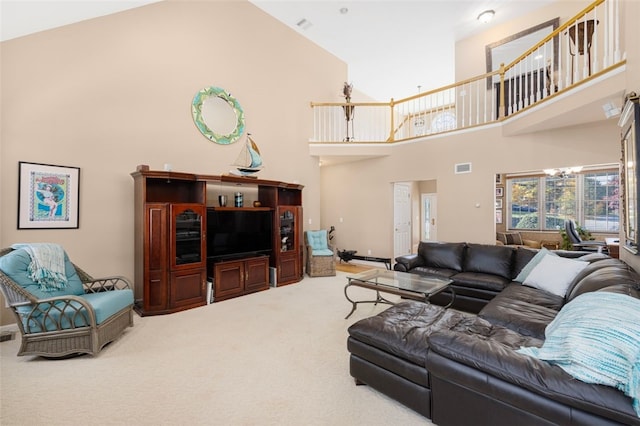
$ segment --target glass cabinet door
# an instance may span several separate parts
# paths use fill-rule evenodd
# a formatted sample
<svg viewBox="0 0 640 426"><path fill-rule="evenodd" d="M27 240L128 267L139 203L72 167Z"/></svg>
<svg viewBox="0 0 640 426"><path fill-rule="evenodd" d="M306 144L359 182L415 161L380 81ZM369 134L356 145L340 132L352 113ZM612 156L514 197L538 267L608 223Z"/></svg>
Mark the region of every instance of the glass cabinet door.
<svg viewBox="0 0 640 426"><path fill-rule="evenodd" d="M283 252L296 250L296 232L297 228L295 210L290 208L279 208L279 218L280 240L280 251Z"/></svg>
<svg viewBox="0 0 640 426"><path fill-rule="evenodd" d="M203 207L200 205L177 204L171 206L171 217L172 221L171 225L172 251L173 262L175 267L185 265L191 267L203 262L204 256L203 219Z"/></svg>

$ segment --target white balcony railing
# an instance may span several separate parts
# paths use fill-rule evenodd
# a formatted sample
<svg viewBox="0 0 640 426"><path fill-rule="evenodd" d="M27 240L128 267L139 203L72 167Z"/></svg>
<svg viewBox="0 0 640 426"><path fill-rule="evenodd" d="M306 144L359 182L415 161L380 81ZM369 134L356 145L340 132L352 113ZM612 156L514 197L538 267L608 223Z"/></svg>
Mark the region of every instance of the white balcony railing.
<svg viewBox="0 0 640 426"><path fill-rule="evenodd" d="M312 103L314 127L313 143L363 142L370 143L390 143L492 123L525 110L573 87L584 83L625 63L625 54L621 39L621 16L624 3L619 0L597 0L551 33L530 49L507 65L502 64L499 70L479 76L441 88L395 101L375 103ZM348 108L351 114L344 114Z"/></svg>

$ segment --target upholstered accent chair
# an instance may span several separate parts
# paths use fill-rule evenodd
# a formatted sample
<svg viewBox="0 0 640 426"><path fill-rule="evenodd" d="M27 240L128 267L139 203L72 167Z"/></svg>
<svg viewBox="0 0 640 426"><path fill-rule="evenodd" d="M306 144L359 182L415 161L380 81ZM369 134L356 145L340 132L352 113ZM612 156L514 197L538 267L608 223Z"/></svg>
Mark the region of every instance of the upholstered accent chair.
<svg viewBox="0 0 640 426"><path fill-rule="evenodd" d="M327 230L315 230L313 231L305 231L304 235L306 262L306 272L310 277L329 276L336 276L335 257L335 249L329 240Z"/></svg>
<svg viewBox="0 0 640 426"><path fill-rule="evenodd" d="M15 316L22 338L21 346L17 355L36 355L52 358L57 358L84 353L95 355L106 345L119 337L127 327L133 326L133 306L134 298L131 284L126 278L117 276L98 279L93 278L69 260L68 256L64 252L64 273L68 282L63 288L45 289L30 277L28 272L32 259L29 253L23 248L13 249L0 249L0 290Z"/></svg>

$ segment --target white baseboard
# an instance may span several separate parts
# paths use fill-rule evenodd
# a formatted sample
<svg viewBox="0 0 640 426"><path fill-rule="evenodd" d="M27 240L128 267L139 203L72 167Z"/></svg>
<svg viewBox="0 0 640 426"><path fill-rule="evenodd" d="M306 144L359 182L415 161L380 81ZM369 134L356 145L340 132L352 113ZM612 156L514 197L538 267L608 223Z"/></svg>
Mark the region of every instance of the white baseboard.
<svg viewBox="0 0 640 426"><path fill-rule="evenodd" d="M19 332L19 330L17 324L13 323L15 324L11 324L0 326L0 333L9 332Z"/></svg>
<svg viewBox="0 0 640 426"><path fill-rule="evenodd" d="M342 261L342 264L350 264L368 266L379 268L386 269L386 265L382 262L377 262L354 259L347 262ZM339 264L341 262L339 259L335 262Z"/></svg>

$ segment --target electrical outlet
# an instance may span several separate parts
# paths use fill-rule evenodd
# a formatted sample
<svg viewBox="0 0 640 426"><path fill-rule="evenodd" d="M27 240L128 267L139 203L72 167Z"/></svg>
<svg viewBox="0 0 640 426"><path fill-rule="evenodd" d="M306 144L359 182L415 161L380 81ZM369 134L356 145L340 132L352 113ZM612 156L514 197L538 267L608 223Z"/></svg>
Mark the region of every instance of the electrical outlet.
<svg viewBox="0 0 640 426"><path fill-rule="evenodd" d="M368 255L371 255L372 254L372 250L370 249L368 249L367 253L368 251Z"/></svg>

